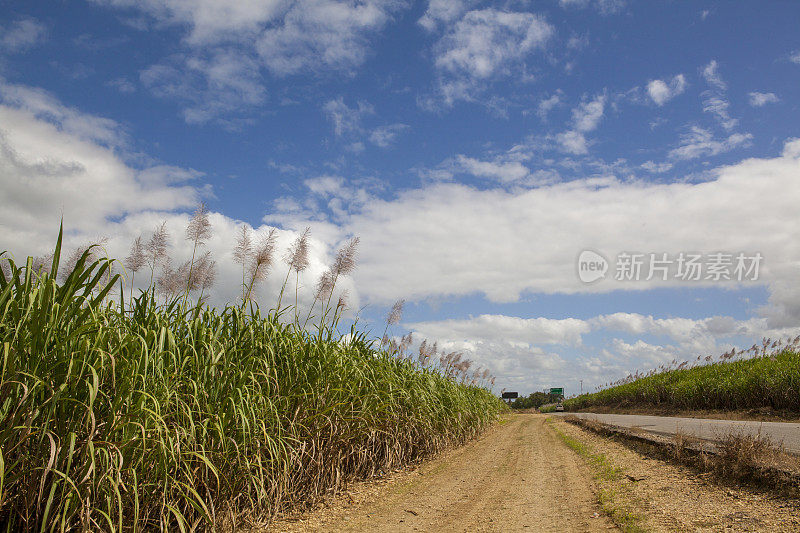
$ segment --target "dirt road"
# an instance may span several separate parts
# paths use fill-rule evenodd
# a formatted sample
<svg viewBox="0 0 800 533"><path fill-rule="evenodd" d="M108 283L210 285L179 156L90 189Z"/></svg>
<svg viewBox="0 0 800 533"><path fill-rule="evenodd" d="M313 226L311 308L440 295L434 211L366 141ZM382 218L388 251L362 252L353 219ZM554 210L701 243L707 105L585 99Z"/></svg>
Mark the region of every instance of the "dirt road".
<svg viewBox="0 0 800 533"><path fill-rule="evenodd" d="M545 416L532 415L514 415L481 438L424 465L401 481L382 490L374 499L333 517L291 524L276 524L276 530L289 531L403 532L410 531L441 532L538 531L605 531L615 528L606 516L602 514L595 495L591 472L578 456L566 446L545 423Z"/></svg>

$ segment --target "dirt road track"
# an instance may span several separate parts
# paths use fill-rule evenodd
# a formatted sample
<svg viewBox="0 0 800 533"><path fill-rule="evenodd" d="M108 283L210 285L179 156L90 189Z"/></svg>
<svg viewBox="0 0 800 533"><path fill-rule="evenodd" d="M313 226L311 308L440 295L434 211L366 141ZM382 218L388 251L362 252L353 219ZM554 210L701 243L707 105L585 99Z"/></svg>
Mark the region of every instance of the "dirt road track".
<svg viewBox="0 0 800 533"><path fill-rule="evenodd" d="M601 512L594 493L592 476L587 466L545 424L545 416L527 414L513 416L481 438L422 466L417 471L378 496L375 500L354 508L330 521L278 526L278 530L293 531L403 532L410 531L440 532L541 531L605 531L616 528Z"/></svg>

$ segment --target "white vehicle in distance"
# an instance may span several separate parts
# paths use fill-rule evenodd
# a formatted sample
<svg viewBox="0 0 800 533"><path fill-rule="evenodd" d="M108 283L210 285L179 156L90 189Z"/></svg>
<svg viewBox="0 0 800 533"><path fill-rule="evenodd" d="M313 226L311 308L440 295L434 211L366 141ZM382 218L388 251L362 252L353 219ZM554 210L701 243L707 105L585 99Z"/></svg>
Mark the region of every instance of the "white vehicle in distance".
<svg viewBox="0 0 800 533"><path fill-rule="evenodd" d="M564 411L564 407L562 403L558 403L555 408L555 411L558 412L562 412Z"/></svg>

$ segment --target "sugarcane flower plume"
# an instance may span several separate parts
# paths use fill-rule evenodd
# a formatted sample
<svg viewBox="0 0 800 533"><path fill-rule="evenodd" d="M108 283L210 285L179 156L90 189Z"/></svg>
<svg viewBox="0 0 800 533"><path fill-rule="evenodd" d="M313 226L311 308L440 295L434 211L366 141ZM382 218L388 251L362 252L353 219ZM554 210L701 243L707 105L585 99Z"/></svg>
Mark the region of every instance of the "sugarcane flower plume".
<svg viewBox="0 0 800 533"><path fill-rule="evenodd" d="M200 203L194 213L188 224L186 231L186 236L187 240L194 242L200 245L204 244L205 240L211 236L211 225L209 219L209 213L205 203Z"/></svg>
<svg viewBox="0 0 800 533"><path fill-rule="evenodd" d="M275 244L277 236L274 227L266 236L262 238L251 264L251 276L254 281L260 281L265 279L272 264L274 256Z"/></svg>
<svg viewBox="0 0 800 533"><path fill-rule="evenodd" d="M250 235L251 231L249 225L243 223L237 236L237 239L233 254L235 262L242 265L246 265L253 251L252 246L252 241Z"/></svg>
<svg viewBox="0 0 800 533"><path fill-rule="evenodd" d="M360 240L358 237L354 237L339 250L335 259L333 269L336 275L345 275L349 274L354 270L356 263L357 248Z"/></svg>
<svg viewBox="0 0 800 533"><path fill-rule="evenodd" d="M400 299L394 303L390 312L387 318L387 324L390 325L398 324L402 318L404 303L405 305L405 299Z"/></svg>
<svg viewBox="0 0 800 533"><path fill-rule="evenodd" d="M325 301L331 296L334 286L334 273L330 270L326 270L320 277L317 283L315 296L315 300Z"/></svg>
<svg viewBox="0 0 800 533"><path fill-rule="evenodd" d="M138 272L146 263L146 259L145 250L141 234L133 241L130 252L124 261L124 266L133 273Z"/></svg>
<svg viewBox="0 0 800 533"><path fill-rule="evenodd" d="M310 228L308 227L298 236L288 250L284 259L289 265L291 269L298 273L306 269L309 263L309 240Z"/></svg>

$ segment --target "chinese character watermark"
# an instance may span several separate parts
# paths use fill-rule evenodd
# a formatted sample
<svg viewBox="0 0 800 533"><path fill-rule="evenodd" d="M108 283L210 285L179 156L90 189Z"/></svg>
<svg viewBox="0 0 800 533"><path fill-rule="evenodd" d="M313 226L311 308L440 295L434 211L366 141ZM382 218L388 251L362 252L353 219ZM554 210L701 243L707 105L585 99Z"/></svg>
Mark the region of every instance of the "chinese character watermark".
<svg viewBox="0 0 800 533"><path fill-rule="evenodd" d="M676 254L658 253L621 252L616 257L613 265L601 253L591 250L584 250L579 254L577 263L578 277L583 283L591 283L604 279L609 272L613 273L613 279L617 281L649 281L653 280L664 281L676 280L683 281L758 281L763 258L759 252L751 253L740 252L736 253L720 252L709 253L681 252Z"/></svg>

